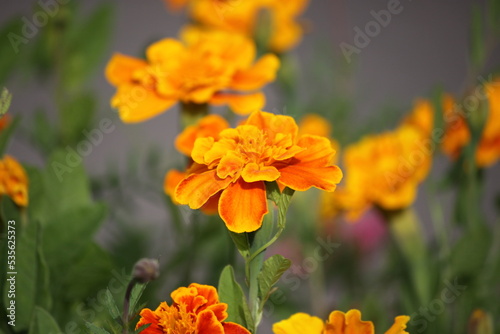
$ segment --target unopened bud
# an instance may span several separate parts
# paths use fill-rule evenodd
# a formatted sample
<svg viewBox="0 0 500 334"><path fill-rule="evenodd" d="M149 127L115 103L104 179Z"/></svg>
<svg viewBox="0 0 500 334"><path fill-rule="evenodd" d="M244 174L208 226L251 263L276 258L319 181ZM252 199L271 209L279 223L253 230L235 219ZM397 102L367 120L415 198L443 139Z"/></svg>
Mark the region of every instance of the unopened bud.
<svg viewBox="0 0 500 334"><path fill-rule="evenodd" d="M159 263L157 259L142 258L134 265L133 272L133 277L137 282L142 283L146 283L153 280L157 279L159 275Z"/></svg>

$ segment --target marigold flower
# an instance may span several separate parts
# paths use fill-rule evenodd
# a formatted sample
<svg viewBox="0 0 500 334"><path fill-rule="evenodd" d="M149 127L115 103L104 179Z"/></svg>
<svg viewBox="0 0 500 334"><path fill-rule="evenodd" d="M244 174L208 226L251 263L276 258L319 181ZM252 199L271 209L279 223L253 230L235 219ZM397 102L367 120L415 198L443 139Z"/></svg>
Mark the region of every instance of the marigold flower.
<svg viewBox="0 0 500 334"><path fill-rule="evenodd" d="M24 169L19 162L9 155L5 155L3 159L0 162L0 195L7 195L19 206L26 207L28 204L28 179Z"/></svg>
<svg viewBox="0 0 500 334"><path fill-rule="evenodd" d="M240 33L250 37L254 36L259 24L259 15L264 11L268 12L271 20L270 25L268 48L274 52L281 53L286 51L292 48L300 42L304 30L300 24L296 22L296 18L304 11L308 4L309 0L290 0L286 1L278 0L254 0L250 1L240 0L191 0L190 5L190 15L193 19L204 27L220 29L228 31Z"/></svg>
<svg viewBox="0 0 500 334"><path fill-rule="evenodd" d="M419 99L415 101L413 109L411 113L404 119L403 124L409 125L414 127L420 130L426 137L430 136L434 126L434 109L430 101L423 99Z"/></svg>
<svg viewBox="0 0 500 334"><path fill-rule="evenodd" d="M331 164L335 152L327 138L317 136L307 135L297 138L298 128L292 117L262 112L254 112L242 125L221 131L218 141L212 137L198 138L195 142L191 156L194 162L185 179L179 183L175 191L175 199L182 204L187 204L193 209L201 208L212 196L220 195L218 211L229 230L238 233L255 231L261 226L264 215L268 213L265 182L276 181L281 189L288 187L295 190L304 191L313 186L328 191L334 191L343 174L338 167Z"/></svg>
<svg viewBox="0 0 500 334"><path fill-rule="evenodd" d="M476 164L480 167L488 167L495 163L500 157L500 80L484 85L489 105L488 110L488 115L476 153ZM453 158L457 159L463 149L469 142L471 138L470 131L463 113L450 105L445 111L445 120L449 125L446 130L442 147L443 151Z"/></svg>
<svg viewBox="0 0 500 334"><path fill-rule="evenodd" d="M375 332L373 323L370 321L362 321L360 311L354 309L345 313L338 311L334 311L329 315L329 319L324 323L320 318L303 313L296 313L286 320L281 321L273 325L273 330L274 334L301 334L305 333L312 334L349 334L353 333L374 334ZM406 316L397 316L391 328L384 334L409 334L405 330L410 317Z"/></svg>
<svg viewBox="0 0 500 334"><path fill-rule="evenodd" d="M228 304L220 303L218 294L215 288L211 286L193 283L187 287L181 287L170 294L173 302L170 306L165 302L161 303L155 311L145 308L140 313L141 318L135 327L138 328L147 324L152 324L147 328L140 333L147 334L168 334L172 333L195 334L209 333L212 334L251 334L248 330L238 324L224 321L228 316L227 311Z"/></svg>
<svg viewBox="0 0 500 334"><path fill-rule="evenodd" d="M403 125L397 129L377 135L367 136L360 141L347 147L344 156L344 166L347 173L344 187L338 190L334 196L334 203L347 213L348 219L357 219L370 205L375 205L385 210L397 210L407 207L412 204L416 197L418 184L428 175L431 164L431 155L422 145L422 134L413 126Z"/></svg>
<svg viewBox="0 0 500 334"><path fill-rule="evenodd" d="M182 32L183 42L169 38L157 42L148 47L146 52L147 60L139 59L116 53L106 67L106 76L109 82L117 87L117 92L110 102L112 106L118 108L121 119L125 122L139 122L152 118L178 102L201 104L209 103L217 105L228 104L233 111L240 114L247 114L261 108L265 102L265 97L259 90L268 83L274 80L279 66L279 60L275 55L267 54L254 63L256 48L251 40L241 35L220 31L202 31L189 27Z"/></svg>
<svg viewBox="0 0 500 334"><path fill-rule="evenodd" d="M334 149L337 153L335 156L336 159L340 150L340 145L337 140L333 139L331 136L332 130L332 126L328 120L321 116L316 114L310 113L312 114L307 114L300 120L299 125L299 137L303 135L312 135L325 137L330 138L331 144Z"/></svg>

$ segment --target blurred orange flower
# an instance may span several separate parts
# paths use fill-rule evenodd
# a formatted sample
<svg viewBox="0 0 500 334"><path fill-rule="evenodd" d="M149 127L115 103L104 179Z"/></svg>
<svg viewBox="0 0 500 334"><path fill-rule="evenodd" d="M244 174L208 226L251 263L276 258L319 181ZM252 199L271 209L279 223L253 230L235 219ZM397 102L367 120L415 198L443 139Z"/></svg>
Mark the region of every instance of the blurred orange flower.
<svg viewBox="0 0 500 334"><path fill-rule="evenodd" d="M489 106L488 109L488 114L476 153L476 162L479 167L488 167L495 163L500 157L500 80L485 84L485 90ZM454 159L458 158L465 146L470 142L471 136L467 122L462 111L459 106L453 106L452 101L449 106L445 111L445 121L448 125L443 141L442 147L443 151ZM476 113L480 111L475 110Z"/></svg>
<svg viewBox="0 0 500 334"><path fill-rule="evenodd" d="M319 318L303 313L297 313L293 315L288 319L278 322L273 325L273 330L274 334L300 334L304 333L315 334L349 334L353 333L374 334L375 332L373 323L370 321L362 321L360 311L354 309L345 313L338 311L330 312L329 319L325 322ZM410 317L406 316L397 316L391 328L384 334L409 334L405 330Z"/></svg>
<svg viewBox="0 0 500 334"><path fill-rule="evenodd" d="M147 324L152 324L147 328L140 333L147 334L184 333L195 333L200 334L204 333L219 334L250 334L250 332L238 324L224 321L228 316L227 311L228 304L220 303L218 294L215 288L211 286L193 283L187 287L181 287L170 294L173 302L170 306L165 302L162 302L155 311L145 308L140 313L141 318L137 324L136 329Z"/></svg>
<svg viewBox="0 0 500 334"><path fill-rule="evenodd" d="M0 131L4 130L5 129L10 125L11 121L11 117L8 114L4 114L6 115L0 116Z"/></svg>
<svg viewBox="0 0 500 334"><path fill-rule="evenodd" d="M183 42L169 38L157 42L148 47L146 52L147 60L139 59L116 53L106 66L106 77L111 84L117 87L117 92L110 102L112 106L118 108L121 119L125 122L140 122L151 118L171 107L178 102L201 104L209 103L217 105L228 104L233 111L240 114L246 114L259 109L265 104L264 94L259 91L266 84L274 80L279 66L279 60L275 55L267 54L254 63L256 52L255 44L249 39L240 35L219 31L209 31L203 32L194 28L187 28L182 32Z"/></svg>
<svg viewBox="0 0 500 334"><path fill-rule="evenodd" d="M312 114L307 114L300 120L299 125L299 137L306 134L311 135L320 136L330 138L331 144L333 148L337 153L334 160L335 164L340 150L340 145L337 140L333 139L331 136L332 130L332 126L329 121L325 118L319 115L311 113Z"/></svg>
<svg viewBox="0 0 500 334"><path fill-rule="evenodd" d="M298 127L292 117L262 112L253 112L243 125L221 131L218 141L212 137L198 138L195 142L191 156L194 162L185 179L178 184L175 193L175 199L182 204L187 204L194 209L198 209L214 196L219 195L218 212L229 230L238 233L255 231L261 226L264 215L268 212L267 205L265 182L276 181L281 189L288 187L295 190L304 191L313 186L328 191L334 191L343 174L338 167L331 164L335 152L327 138L309 135L298 138Z"/></svg>
<svg viewBox="0 0 500 334"><path fill-rule="evenodd" d="M404 119L403 123L414 127L422 132L426 137L430 136L434 126L434 109L430 101L423 99L419 99L415 101L413 109L411 113Z"/></svg>
<svg viewBox="0 0 500 334"><path fill-rule="evenodd" d="M19 206L26 207L28 204L28 179L24 169L19 162L9 155L5 155L4 157L0 162L0 195L7 195Z"/></svg>
<svg viewBox="0 0 500 334"><path fill-rule="evenodd" d="M307 7L309 0L290 0L286 1L278 0L254 0L250 1L240 0L191 0L189 9L190 15L197 23L204 27L224 30L239 33L249 37L255 36L258 29L262 27L262 23L259 19L263 12L267 12L270 18L268 36L268 49L274 52L281 53L291 49L299 43L304 32L302 25L297 22L297 18ZM173 4L179 2L179 0L170 0L169 2Z"/></svg>
<svg viewBox="0 0 500 334"><path fill-rule="evenodd" d="M360 141L347 147L344 156L344 166L347 173L344 186L338 189L331 200L322 202L328 205L333 205L338 210L346 211L348 219L356 219L373 204L385 210L397 210L410 206L415 200L418 185L428 174L431 164L431 156L427 149L422 146L422 133L413 126L405 124L395 130L377 135L367 136Z"/></svg>

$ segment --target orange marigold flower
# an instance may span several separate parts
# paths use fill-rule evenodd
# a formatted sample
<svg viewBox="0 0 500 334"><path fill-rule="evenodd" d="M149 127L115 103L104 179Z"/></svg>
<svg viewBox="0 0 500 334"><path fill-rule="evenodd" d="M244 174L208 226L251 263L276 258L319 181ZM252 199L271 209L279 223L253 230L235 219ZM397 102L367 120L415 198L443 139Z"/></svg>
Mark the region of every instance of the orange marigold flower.
<svg viewBox="0 0 500 334"><path fill-rule="evenodd" d="M330 138L331 144L333 148L337 153L335 156L336 159L340 150L340 145L337 140L333 139L331 136L332 131L332 127L329 121L323 117L319 115L315 114L306 114L301 120L299 124L299 137L303 135L312 135L325 137Z"/></svg>
<svg viewBox="0 0 500 334"><path fill-rule="evenodd" d="M360 311L354 309L345 313L338 311L331 312L328 319L325 323L319 318L303 313L296 313L286 320L281 321L273 325L273 330L274 334L301 334L305 333L312 334L349 334L353 333L366 334L374 334L375 332L373 323L370 321L362 321ZM384 334L409 334L405 330L410 317L406 316L397 316L391 328Z"/></svg>
<svg viewBox="0 0 500 334"><path fill-rule="evenodd" d="M249 39L240 35L221 31L202 31L189 27L182 32L183 42L169 38L157 42L148 47L146 52L147 60L138 59L120 54L115 54L106 67L106 76L109 82L117 87L117 92L110 102L112 106L118 108L121 119L125 122L140 122L151 118L171 107L177 102L201 104L209 103L218 105L227 104L235 113L246 114L261 108L265 102L265 97L259 90L268 83L274 80L279 66L279 60L275 55L267 54L254 63L256 52L255 44Z"/></svg>
<svg viewBox="0 0 500 334"><path fill-rule="evenodd" d="M219 195L218 212L229 230L238 233L255 231L261 226L264 215L268 213L265 182L276 181L281 189L288 187L295 190L304 191L312 187L330 191L334 191L343 174L338 167L331 164L335 152L327 138L309 135L297 136L298 128L292 117L262 112L254 112L242 125L221 131L218 141L214 137L198 138L195 142L191 156L194 163L187 176L176 188L175 197L180 204L187 204L194 209L200 208L213 196Z"/></svg>
<svg viewBox="0 0 500 334"><path fill-rule="evenodd" d="M488 115L476 153L476 162L479 167L488 167L495 163L500 157L500 80L485 84L485 90L488 102ZM469 142L471 138L470 131L463 113L458 106L453 106L453 102L450 101L447 109L445 109L445 121L448 125L443 141L442 150L453 158L457 159L463 149Z"/></svg>
<svg viewBox="0 0 500 334"><path fill-rule="evenodd" d="M19 206L27 207L28 203L28 179L24 168L13 157L6 155L0 162L0 195L7 195Z"/></svg>
<svg viewBox="0 0 500 334"><path fill-rule="evenodd" d="M299 43L303 34L303 28L301 24L297 23L297 18L307 7L309 0L290 0L286 1L278 0L192 0L190 3L190 14L195 21L205 27L211 28L222 29L228 31L240 33L250 37L255 36L256 31L259 27L259 16L263 11L267 11L271 19L268 44L268 48L274 52L280 53L289 50Z"/></svg>
<svg viewBox="0 0 500 334"><path fill-rule="evenodd" d="M348 218L355 219L371 205L375 205L385 210L398 210L409 206L414 202L419 184L428 174L431 164L431 155L423 145L421 132L413 126L403 125L397 129L377 135L367 136L360 141L347 147L344 156L344 166L347 173L345 181L345 186L341 188L335 196L336 204L348 213Z"/></svg>
<svg viewBox="0 0 500 334"><path fill-rule="evenodd" d="M403 124L411 125L418 129L426 136L430 136L434 126L434 109L430 101L423 99L419 99L415 101L413 109L411 113L404 119Z"/></svg>
<svg viewBox="0 0 500 334"><path fill-rule="evenodd" d="M175 141L175 146L177 150L187 156L191 156L192 149L197 138L208 137L212 137L217 140L220 132L225 129L229 127L229 123L222 117L218 115L212 114L201 118L195 125L191 125L185 128L177 137Z"/></svg>
<svg viewBox="0 0 500 334"><path fill-rule="evenodd" d="M136 329L147 324L152 324L140 333L145 334L168 334L172 333L193 334L200 334L204 333L217 334L251 334L248 330L238 324L224 321L228 316L227 311L228 304L220 303L218 294L215 288L211 286L193 283L187 287L181 287L170 294L173 302L170 306L165 302L161 303L155 311L145 308L140 313L141 318L137 324Z"/></svg>

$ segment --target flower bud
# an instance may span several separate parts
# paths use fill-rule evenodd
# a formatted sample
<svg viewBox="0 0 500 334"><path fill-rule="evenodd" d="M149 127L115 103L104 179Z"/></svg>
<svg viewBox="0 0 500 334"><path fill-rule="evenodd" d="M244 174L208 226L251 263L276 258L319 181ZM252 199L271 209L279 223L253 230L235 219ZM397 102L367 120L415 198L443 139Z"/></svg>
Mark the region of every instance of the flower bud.
<svg viewBox="0 0 500 334"><path fill-rule="evenodd" d="M140 283L146 283L153 280L157 279L159 275L159 263L157 259L142 258L134 265L133 272L133 279Z"/></svg>

